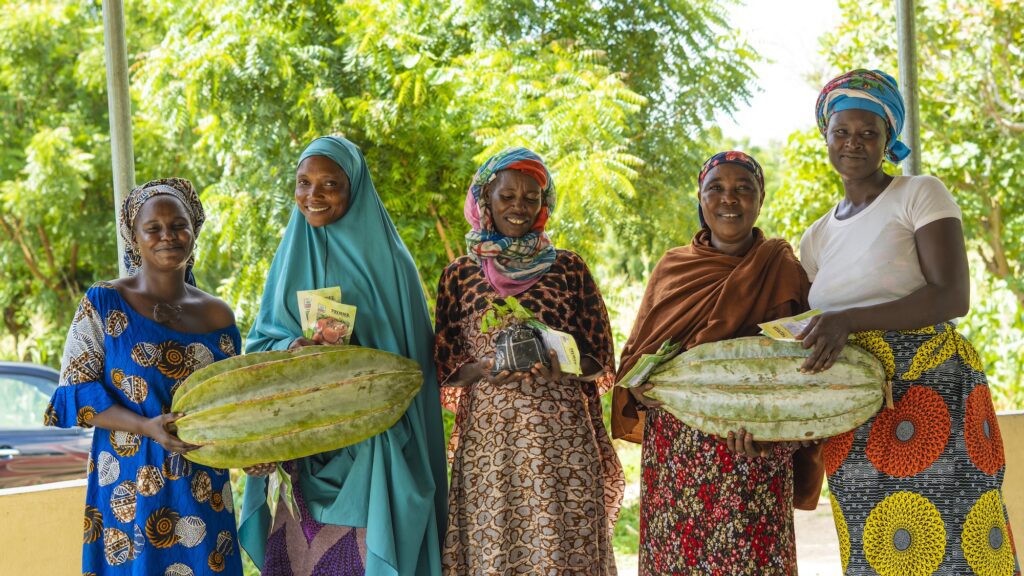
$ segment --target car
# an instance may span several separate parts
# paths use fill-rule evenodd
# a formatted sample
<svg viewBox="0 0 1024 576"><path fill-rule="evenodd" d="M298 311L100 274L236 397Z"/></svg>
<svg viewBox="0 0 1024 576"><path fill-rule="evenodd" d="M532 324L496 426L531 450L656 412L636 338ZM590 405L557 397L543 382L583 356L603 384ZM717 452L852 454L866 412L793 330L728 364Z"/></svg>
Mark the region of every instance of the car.
<svg viewBox="0 0 1024 576"><path fill-rule="evenodd" d="M0 489L20 487L86 478L92 439L92 429L47 427L43 425L43 415L53 394L59 383L59 373L51 368L30 363L0 362Z"/></svg>

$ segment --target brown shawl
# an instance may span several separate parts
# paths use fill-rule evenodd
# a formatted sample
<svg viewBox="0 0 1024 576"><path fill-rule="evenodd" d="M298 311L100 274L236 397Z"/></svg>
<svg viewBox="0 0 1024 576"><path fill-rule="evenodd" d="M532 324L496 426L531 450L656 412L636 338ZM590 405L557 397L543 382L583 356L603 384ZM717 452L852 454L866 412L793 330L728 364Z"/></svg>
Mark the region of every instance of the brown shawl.
<svg viewBox="0 0 1024 576"><path fill-rule="evenodd" d="M695 235L690 245L673 248L664 255L651 274L632 332L623 350L616 379L621 379L644 353L655 353L664 341L682 342L685 350L702 343L758 334L757 324L807 310L808 278L788 243L780 239L766 239L761 229L753 228L754 243L744 256L727 255L712 247L709 230L703 229ZM813 508L820 490L823 473L819 447L798 451L794 458L795 506ZM641 443L643 434L643 414L628 389L614 388L611 420L613 437Z"/></svg>

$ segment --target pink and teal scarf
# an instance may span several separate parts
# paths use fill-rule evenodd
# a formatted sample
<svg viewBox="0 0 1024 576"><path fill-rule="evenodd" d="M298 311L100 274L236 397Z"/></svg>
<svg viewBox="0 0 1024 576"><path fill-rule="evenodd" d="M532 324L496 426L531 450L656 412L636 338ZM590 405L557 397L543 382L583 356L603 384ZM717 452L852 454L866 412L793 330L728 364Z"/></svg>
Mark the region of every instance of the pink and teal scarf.
<svg viewBox="0 0 1024 576"><path fill-rule="evenodd" d="M525 148L514 147L505 149L488 159L476 172L467 193L464 206L464 214L472 229L466 234L468 255L482 267L487 280L501 296L513 296L526 291L550 268L556 257L556 251L545 232L545 226L555 202L555 191L551 176L539 155ZM504 170L518 170L536 179L542 190L542 208L530 232L520 237L507 237L496 230L486 196L483 192L485 186L496 178L497 173Z"/></svg>

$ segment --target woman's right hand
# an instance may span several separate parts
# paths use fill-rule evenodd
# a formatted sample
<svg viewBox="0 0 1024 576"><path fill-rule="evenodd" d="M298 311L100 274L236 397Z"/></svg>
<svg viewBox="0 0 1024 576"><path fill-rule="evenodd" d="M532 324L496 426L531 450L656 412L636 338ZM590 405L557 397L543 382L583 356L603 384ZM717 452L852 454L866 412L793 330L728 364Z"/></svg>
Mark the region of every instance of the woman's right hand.
<svg viewBox="0 0 1024 576"><path fill-rule="evenodd" d="M175 434L176 428L174 422L183 417L183 413L169 413L146 419L139 430L141 434L151 439L168 451L178 453L184 453L200 447L184 442Z"/></svg>
<svg viewBox="0 0 1024 576"><path fill-rule="evenodd" d="M514 381L533 380L534 376L531 372L521 372L503 371L496 374L491 373L495 362L493 358L486 358L475 362L463 365L460 369L456 378L457 386L465 386L483 380L496 385L503 385Z"/></svg>
<svg viewBox="0 0 1024 576"><path fill-rule="evenodd" d="M645 393L654 388L653 384L645 381L644 383L639 386L628 389L635 400L647 408L650 409L660 408L663 404L663 403L655 399L646 396Z"/></svg>
<svg viewBox="0 0 1024 576"><path fill-rule="evenodd" d="M292 341L287 350L296 350L303 347L321 345L316 342L301 336Z"/></svg>
<svg viewBox="0 0 1024 576"><path fill-rule="evenodd" d="M247 475L255 477L266 477L275 471L277 467L277 463L261 463L263 464L258 464L248 467L244 467L243 470Z"/></svg>

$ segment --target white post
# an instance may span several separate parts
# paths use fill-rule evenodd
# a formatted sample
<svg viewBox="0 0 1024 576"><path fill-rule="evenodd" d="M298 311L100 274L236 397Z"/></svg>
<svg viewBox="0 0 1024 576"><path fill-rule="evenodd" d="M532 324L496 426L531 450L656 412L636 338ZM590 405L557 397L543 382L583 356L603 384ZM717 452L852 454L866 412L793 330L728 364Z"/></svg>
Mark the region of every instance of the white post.
<svg viewBox="0 0 1024 576"><path fill-rule="evenodd" d="M134 159L131 118L131 104L129 92L127 53L123 4L123 0L102 0L103 13L110 133L112 159L113 191L115 207L115 231L120 220L120 212L124 198L135 185ZM117 242L118 250L117 259L121 278L126 275L126 269L121 257L124 251L124 241L117 233Z"/></svg>
<svg viewBox="0 0 1024 576"><path fill-rule="evenodd" d="M902 163L903 175L916 175L921 173L921 149L919 119L917 64L914 6L914 0L897 0L897 17L899 84L905 103L905 119L902 139L911 149L911 153Z"/></svg>

